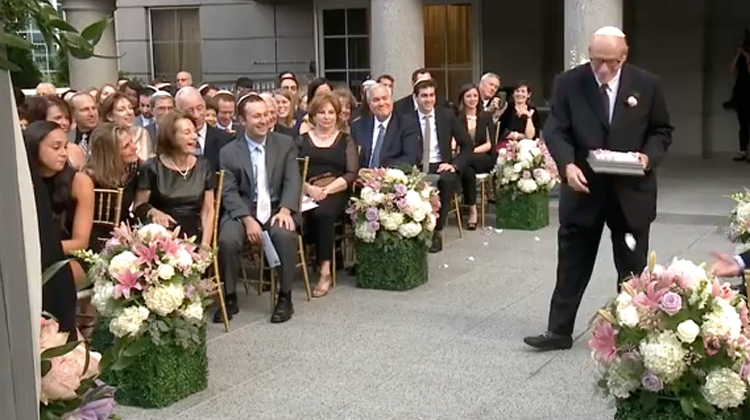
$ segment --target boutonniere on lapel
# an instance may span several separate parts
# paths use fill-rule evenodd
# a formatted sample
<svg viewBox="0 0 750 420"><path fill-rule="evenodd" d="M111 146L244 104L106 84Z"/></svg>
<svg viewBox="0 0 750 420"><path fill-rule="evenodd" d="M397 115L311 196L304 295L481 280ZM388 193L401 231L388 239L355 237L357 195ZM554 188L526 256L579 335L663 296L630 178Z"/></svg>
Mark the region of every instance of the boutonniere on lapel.
<svg viewBox="0 0 750 420"><path fill-rule="evenodd" d="M627 97L626 102L627 106L632 108L637 106L638 104L638 100L639 94L637 93L633 93Z"/></svg>

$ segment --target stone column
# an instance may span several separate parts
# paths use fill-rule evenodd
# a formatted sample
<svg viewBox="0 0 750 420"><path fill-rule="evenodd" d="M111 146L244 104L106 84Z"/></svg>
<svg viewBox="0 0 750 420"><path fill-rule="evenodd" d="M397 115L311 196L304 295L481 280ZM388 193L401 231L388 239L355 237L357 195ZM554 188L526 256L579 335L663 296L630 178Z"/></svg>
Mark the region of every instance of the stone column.
<svg viewBox="0 0 750 420"><path fill-rule="evenodd" d="M98 87L106 83L115 83L118 78L118 59L92 58L85 60L79 60L69 56L69 64L71 88L81 90L94 86ZM62 4L65 15L65 20L80 31L90 24L113 14L115 9L115 0L64 0ZM95 48L96 53L104 56L113 57L117 55L117 50L113 20L104 32L101 39Z"/></svg>
<svg viewBox="0 0 750 420"><path fill-rule="evenodd" d="M564 26L565 70L574 67L588 60L588 47L594 32L604 26L615 26L622 29L623 21L623 0L564 0Z"/></svg>
<svg viewBox="0 0 750 420"><path fill-rule="evenodd" d="M423 7L422 0L371 0L371 31L370 35L371 53L371 73L373 78L385 73L392 75L395 79L395 83L393 95L395 100L409 94L411 90L411 75L414 70L424 66L424 36Z"/></svg>

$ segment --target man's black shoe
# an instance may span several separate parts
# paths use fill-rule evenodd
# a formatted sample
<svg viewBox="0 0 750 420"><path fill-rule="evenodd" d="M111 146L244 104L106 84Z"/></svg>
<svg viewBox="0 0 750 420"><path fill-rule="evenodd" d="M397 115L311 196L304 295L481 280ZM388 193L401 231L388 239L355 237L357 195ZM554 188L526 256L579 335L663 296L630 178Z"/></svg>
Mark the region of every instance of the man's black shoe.
<svg viewBox="0 0 750 420"><path fill-rule="evenodd" d="M228 321L232 320L233 316L239 312L238 304L237 303L236 298L234 299L227 298L225 301ZM213 318L213 323L223 323L221 308L219 307L215 312Z"/></svg>
<svg viewBox="0 0 750 420"><path fill-rule="evenodd" d="M442 236L442 232L436 231L433 234L432 242L431 246L429 250L430 253L437 253L442 251L443 247Z"/></svg>
<svg viewBox="0 0 750 420"><path fill-rule="evenodd" d="M540 335L527 337L523 340L525 344L542 351L559 350L566 350L571 348L573 343L572 336L553 333L548 331Z"/></svg>
<svg viewBox="0 0 750 420"><path fill-rule="evenodd" d="M291 295L291 292L284 293L280 292L278 296L278 300L273 312L271 319L271 323L282 323L287 321L291 319L294 312Z"/></svg>

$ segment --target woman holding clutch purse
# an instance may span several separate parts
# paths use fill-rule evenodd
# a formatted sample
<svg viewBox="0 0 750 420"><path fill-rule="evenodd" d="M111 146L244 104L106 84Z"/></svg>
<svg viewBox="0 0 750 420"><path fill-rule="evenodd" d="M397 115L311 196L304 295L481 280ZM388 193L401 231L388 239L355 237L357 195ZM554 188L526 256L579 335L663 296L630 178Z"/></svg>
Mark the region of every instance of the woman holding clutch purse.
<svg viewBox="0 0 750 420"><path fill-rule="evenodd" d="M309 120L312 129L298 137L299 157L309 157L308 173L303 188L303 193L311 197L319 206L304 213L305 229L316 246L316 260L320 270L320 276L313 293L313 297L324 297L328 292L332 279L331 274L335 267L331 267L334 239L334 223L343 217L349 198L351 186L355 182L358 171L358 156L356 146L349 135L339 130L339 117L341 106L337 96L330 92L316 94L308 107Z"/></svg>

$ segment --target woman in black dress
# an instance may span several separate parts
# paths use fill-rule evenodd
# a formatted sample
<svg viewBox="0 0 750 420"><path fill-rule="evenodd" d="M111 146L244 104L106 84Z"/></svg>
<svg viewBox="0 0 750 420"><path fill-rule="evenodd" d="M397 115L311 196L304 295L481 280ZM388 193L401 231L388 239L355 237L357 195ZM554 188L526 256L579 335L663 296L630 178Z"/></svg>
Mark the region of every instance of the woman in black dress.
<svg viewBox="0 0 750 420"><path fill-rule="evenodd" d="M303 187L303 193L312 198L319 206L304 213L305 227L315 243L317 263L320 267L320 277L313 293L314 297L324 297L328 292L332 281L331 272L335 268L331 266L334 238L334 225L344 214L350 195L350 188L356 179L358 169L358 156L355 144L349 135L340 131L338 127L340 110L340 104L336 95L330 92L316 94L308 109L312 130L298 137L299 157L309 157L307 178Z"/></svg>
<svg viewBox="0 0 750 420"><path fill-rule="evenodd" d="M214 214L214 190L216 186L216 175L205 158L194 156L198 138L193 117L185 112L174 110L163 117L159 124L157 148L157 156L148 160L140 171L134 206L137 215L141 220L159 224L170 229L181 227L180 232L190 237L195 236L199 244L210 248Z"/></svg>
<svg viewBox="0 0 750 420"><path fill-rule="evenodd" d="M750 31L746 30L742 44L738 49L732 61L731 68L732 73L735 77L735 81L732 92L732 95L728 105L735 110L738 119L739 127L739 154L733 159L736 161L743 161L748 160L748 148L750 141Z"/></svg>
<svg viewBox="0 0 750 420"><path fill-rule="evenodd" d="M131 214L131 207L134 201L136 192L138 168L140 163L137 153L138 147L134 141L128 127L118 125L113 123L106 122L100 124L92 133L89 142L90 156L84 171L93 179L95 188L115 189L123 187L123 197L120 212L120 221L134 226L135 221ZM111 236L111 227L99 225L93 227L89 248L98 253L102 249L104 244ZM99 208L103 203L95 202L95 208ZM109 208L110 214L114 214L115 208ZM112 207L116 204L112 202Z"/></svg>
<svg viewBox="0 0 750 420"><path fill-rule="evenodd" d="M496 159L495 137L496 133L491 114L483 111L479 108L480 98L478 87L472 84L467 84L461 88L458 99L458 110L460 119L474 141L473 153L470 157L469 165L460 173L465 204L469 205L469 213L468 230L475 230L477 226L477 191L476 174L492 172Z"/></svg>
<svg viewBox="0 0 750 420"><path fill-rule="evenodd" d="M500 120L500 132L505 133L504 138L512 140L533 139L537 139L539 134L539 128L540 124L538 112L534 106L530 105L529 101L532 93L529 83L522 81L516 85L513 94L513 100L508 109L503 115Z"/></svg>

